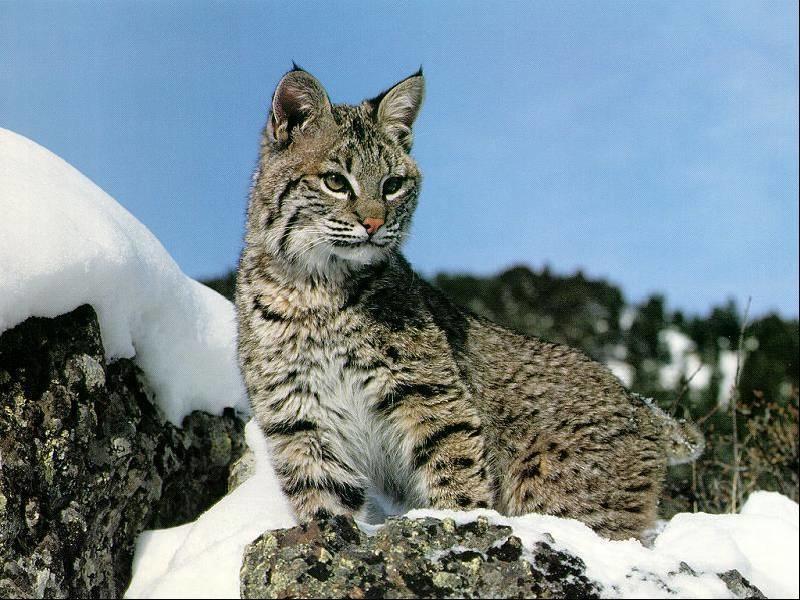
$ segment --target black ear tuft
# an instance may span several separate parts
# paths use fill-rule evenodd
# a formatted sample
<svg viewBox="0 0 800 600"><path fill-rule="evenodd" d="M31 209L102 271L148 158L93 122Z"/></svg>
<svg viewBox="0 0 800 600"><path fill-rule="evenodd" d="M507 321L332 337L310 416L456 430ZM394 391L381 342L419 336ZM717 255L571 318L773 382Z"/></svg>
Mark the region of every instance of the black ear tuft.
<svg viewBox="0 0 800 600"><path fill-rule="evenodd" d="M397 140L407 151L411 149L412 137L412 126L419 112L424 96L424 79L421 67L418 72L406 78L368 102L367 105L371 107L375 120L389 136Z"/></svg>
<svg viewBox="0 0 800 600"><path fill-rule="evenodd" d="M271 142L281 144L288 142L296 128L304 129L311 122L330 113L331 105L326 92L317 79L293 63L294 68L281 79L273 95L271 111L267 127L267 134Z"/></svg>

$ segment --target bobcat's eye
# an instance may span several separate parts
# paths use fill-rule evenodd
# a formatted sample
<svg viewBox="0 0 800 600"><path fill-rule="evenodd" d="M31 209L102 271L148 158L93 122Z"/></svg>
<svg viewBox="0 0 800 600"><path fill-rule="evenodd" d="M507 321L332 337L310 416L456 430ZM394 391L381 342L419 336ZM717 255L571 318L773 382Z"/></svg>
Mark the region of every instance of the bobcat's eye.
<svg viewBox="0 0 800 600"><path fill-rule="evenodd" d="M390 177L384 182L383 187L383 193L385 196L389 196L399 191L402 186L403 182L403 178L399 177Z"/></svg>
<svg viewBox="0 0 800 600"><path fill-rule="evenodd" d="M349 189L349 185L345 177L338 173L328 173L323 176L322 179L323 184L331 191L337 193L346 193Z"/></svg>

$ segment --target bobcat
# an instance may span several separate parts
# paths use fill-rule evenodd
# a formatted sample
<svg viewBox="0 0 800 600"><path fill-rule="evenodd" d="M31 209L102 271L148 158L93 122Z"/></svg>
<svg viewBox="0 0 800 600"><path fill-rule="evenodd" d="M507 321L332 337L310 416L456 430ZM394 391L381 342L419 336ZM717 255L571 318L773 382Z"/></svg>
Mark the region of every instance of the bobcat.
<svg viewBox="0 0 800 600"><path fill-rule="evenodd" d="M245 246L240 261L236 294L240 363L255 418L270 441L281 485L301 520L319 513L355 513L373 522L415 506L456 509L491 508L508 515L536 512L578 519L611 539L638 536L653 523L668 457L675 461L692 460L703 440L691 426L681 425L624 388L608 370L574 349L514 333L457 307L414 273L398 249L408 232L422 177L410 154L412 126L423 100L424 82L421 70L359 106L333 105L319 81L299 67L284 75L274 94L249 201Z"/></svg>

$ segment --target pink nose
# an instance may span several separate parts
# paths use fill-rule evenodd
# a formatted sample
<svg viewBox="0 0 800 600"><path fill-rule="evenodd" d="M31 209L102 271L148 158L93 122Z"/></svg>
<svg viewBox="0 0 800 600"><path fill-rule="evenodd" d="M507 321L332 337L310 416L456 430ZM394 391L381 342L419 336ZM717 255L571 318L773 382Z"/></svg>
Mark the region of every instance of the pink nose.
<svg viewBox="0 0 800 600"><path fill-rule="evenodd" d="M384 223L384 219L372 218L367 218L363 220L363 225L367 231L368 235L373 235Z"/></svg>

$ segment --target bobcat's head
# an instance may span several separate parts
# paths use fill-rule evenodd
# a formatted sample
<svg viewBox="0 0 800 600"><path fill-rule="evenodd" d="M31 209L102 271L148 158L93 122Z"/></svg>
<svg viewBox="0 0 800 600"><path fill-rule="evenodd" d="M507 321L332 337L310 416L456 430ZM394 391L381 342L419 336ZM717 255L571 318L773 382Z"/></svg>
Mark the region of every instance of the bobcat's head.
<svg viewBox="0 0 800 600"><path fill-rule="evenodd" d="M379 262L396 249L407 234L417 199L421 178L415 162L409 154L412 140L412 125L422 104L424 81L421 71L405 79L373 99L356 106L332 104L321 84L306 71L296 68L284 76L275 90L268 121L263 133L261 158L255 177L249 212L248 243L263 244L269 254L307 272L322 276L357 270L365 265Z"/></svg>

